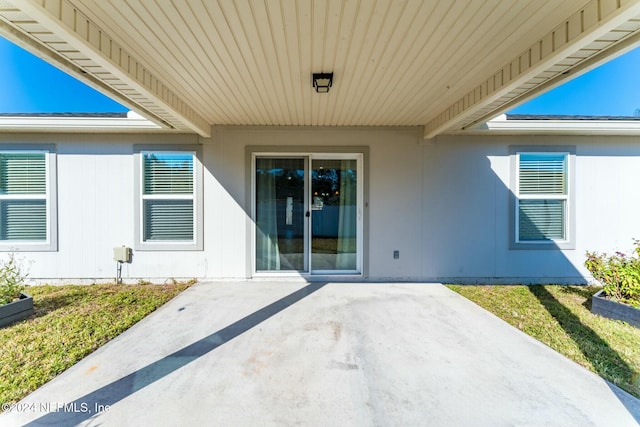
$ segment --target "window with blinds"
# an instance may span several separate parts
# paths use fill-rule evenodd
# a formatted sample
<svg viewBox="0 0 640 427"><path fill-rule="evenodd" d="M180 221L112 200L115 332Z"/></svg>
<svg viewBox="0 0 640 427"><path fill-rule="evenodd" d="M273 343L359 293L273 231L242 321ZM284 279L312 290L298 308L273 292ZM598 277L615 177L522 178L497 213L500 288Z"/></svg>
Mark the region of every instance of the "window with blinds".
<svg viewBox="0 0 640 427"><path fill-rule="evenodd" d="M541 153L518 153L518 175L516 208L517 242L538 242L561 241L567 240L568 169L568 153L552 152L545 152Z"/></svg>
<svg viewBox="0 0 640 427"><path fill-rule="evenodd" d="M193 242L195 225L194 212L194 153L172 152L141 152L142 170L142 213L143 225L142 229L143 241L148 242Z"/></svg>
<svg viewBox="0 0 640 427"><path fill-rule="evenodd" d="M12 151L10 152L0 152L0 241L5 243L32 242L44 242L48 241L47 218L48 194L47 183L47 152L28 152Z"/></svg>

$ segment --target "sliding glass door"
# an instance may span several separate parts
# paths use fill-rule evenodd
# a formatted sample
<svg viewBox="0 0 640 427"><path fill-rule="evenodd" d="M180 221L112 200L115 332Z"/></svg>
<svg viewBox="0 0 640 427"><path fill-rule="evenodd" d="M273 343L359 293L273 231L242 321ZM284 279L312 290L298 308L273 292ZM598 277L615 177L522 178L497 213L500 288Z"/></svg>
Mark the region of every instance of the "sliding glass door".
<svg viewBox="0 0 640 427"><path fill-rule="evenodd" d="M306 274L359 274L361 270L362 224L361 200L362 196L360 172L361 166L361 155L327 154L284 156L256 155L254 173L255 269L256 273L291 272Z"/></svg>

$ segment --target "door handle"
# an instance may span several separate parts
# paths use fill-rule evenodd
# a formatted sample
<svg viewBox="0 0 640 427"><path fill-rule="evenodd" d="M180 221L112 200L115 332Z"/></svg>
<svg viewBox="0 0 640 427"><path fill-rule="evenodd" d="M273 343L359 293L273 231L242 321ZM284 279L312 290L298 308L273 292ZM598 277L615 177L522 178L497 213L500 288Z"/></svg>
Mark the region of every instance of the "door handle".
<svg viewBox="0 0 640 427"><path fill-rule="evenodd" d="M306 211L305 216L305 217L309 218L307 217L310 217L310 211Z"/></svg>

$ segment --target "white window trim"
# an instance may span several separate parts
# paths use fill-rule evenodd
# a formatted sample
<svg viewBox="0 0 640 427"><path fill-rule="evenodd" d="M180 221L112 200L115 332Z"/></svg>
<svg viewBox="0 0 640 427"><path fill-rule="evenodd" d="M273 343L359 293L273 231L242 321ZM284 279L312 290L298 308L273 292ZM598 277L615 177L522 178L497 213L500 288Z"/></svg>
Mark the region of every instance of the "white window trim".
<svg viewBox="0 0 640 427"><path fill-rule="evenodd" d="M135 236L134 249L142 251L166 251L175 250L180 251L203 250L203 200L202 184L203 176L201 158L201 147L196 145L135 145L134 154L135 199L134 203L135 211L135 225L134 230ZM193 240L187 241L144 241L144 213L143 204L145 200L193 200L193 221L194 227ZM145 195L143 190L144 182L144 168L142 164L144 153L181 154L193 154L193 194L169 194Z"/></svg>
<svg viewBox="0 0 640 427"><path fill-rule="evenodd" d="M57 216L57 170L55 145L51 144L0 144L0 153L40 153L45 154L45 183L46 189L44 195L35 194L23 195L0 195L0 200L45 200L46 206L46 239L43 241L23 240L25 241L14 241L4 240L0 241L0 251L4 252L43 251L58 251Z"/></svg>
<svg viewBox="0 0 640 427"><path fill-rule="evenodd" d="M574 201L575 197L574 190L575 146L511 146L510 150L511 164L511 188L509 200L509 248L513 250L540 250L563 249L575 249L575 222ZM520 154L549 154L547 153L562 154L566 155L566 176L567 194L530 194L520 195L519 188L519 176ZM519 241L519 206L520 200L565 200L564 222L565 238L535 241Z"/></svg>

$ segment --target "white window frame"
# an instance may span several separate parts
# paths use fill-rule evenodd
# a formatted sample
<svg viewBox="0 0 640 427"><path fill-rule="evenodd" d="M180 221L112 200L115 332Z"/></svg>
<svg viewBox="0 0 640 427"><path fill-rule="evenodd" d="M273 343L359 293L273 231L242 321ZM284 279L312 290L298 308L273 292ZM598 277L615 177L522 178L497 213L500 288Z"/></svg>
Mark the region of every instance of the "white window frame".
<svg viewBox="0 0 640 427"><path fill-rule="evenodd" d="M56 178L57 174L55 146L51 144L0 144L0 153L14 154L23 153L27 154L31 153L44 154L45 158L45 195L34 194L12 195L0 195L0 200L45 200L45 206L46 217L45 221L46 233L46 238L43 240L0 240L0 251L7 252L36 251L57 251L58 247L57 218L57 195Z"/></svg>
<svg viewBox="0 0 640 427"><path fill-rule="evenodd" d="M135 238L134 249L142 251L193 250L203 250L203 229L202 174L201 151L200 146L188 145L135 145L134 150L134 167L136 191L135 195L136 199L134 203L136 220L135 225ZM144 194L144 155L149 153L166 154L191 154L193 158L193 194L160 194L152 195ZM184 241L176 240L145 240L144 235L144 204L145 200L193 200L193 239Z"/></svg>
<svg viewBox="0 0 640 427"><path fill-rule="evenodd" d="M510 220L509 224L510 232L510 249L542 250L557 249L575 249L575 241L574 184L575 147L571 146L514 146L510 148L511 160L511 186L510 209ZM565 166L566 194L520 194L520 154L535 154L539 155L552 154L561 154L565 156ZM564 202L564 239L520 240L519 219L520 210L519 206L521 200L560 200Z"/></svg>

